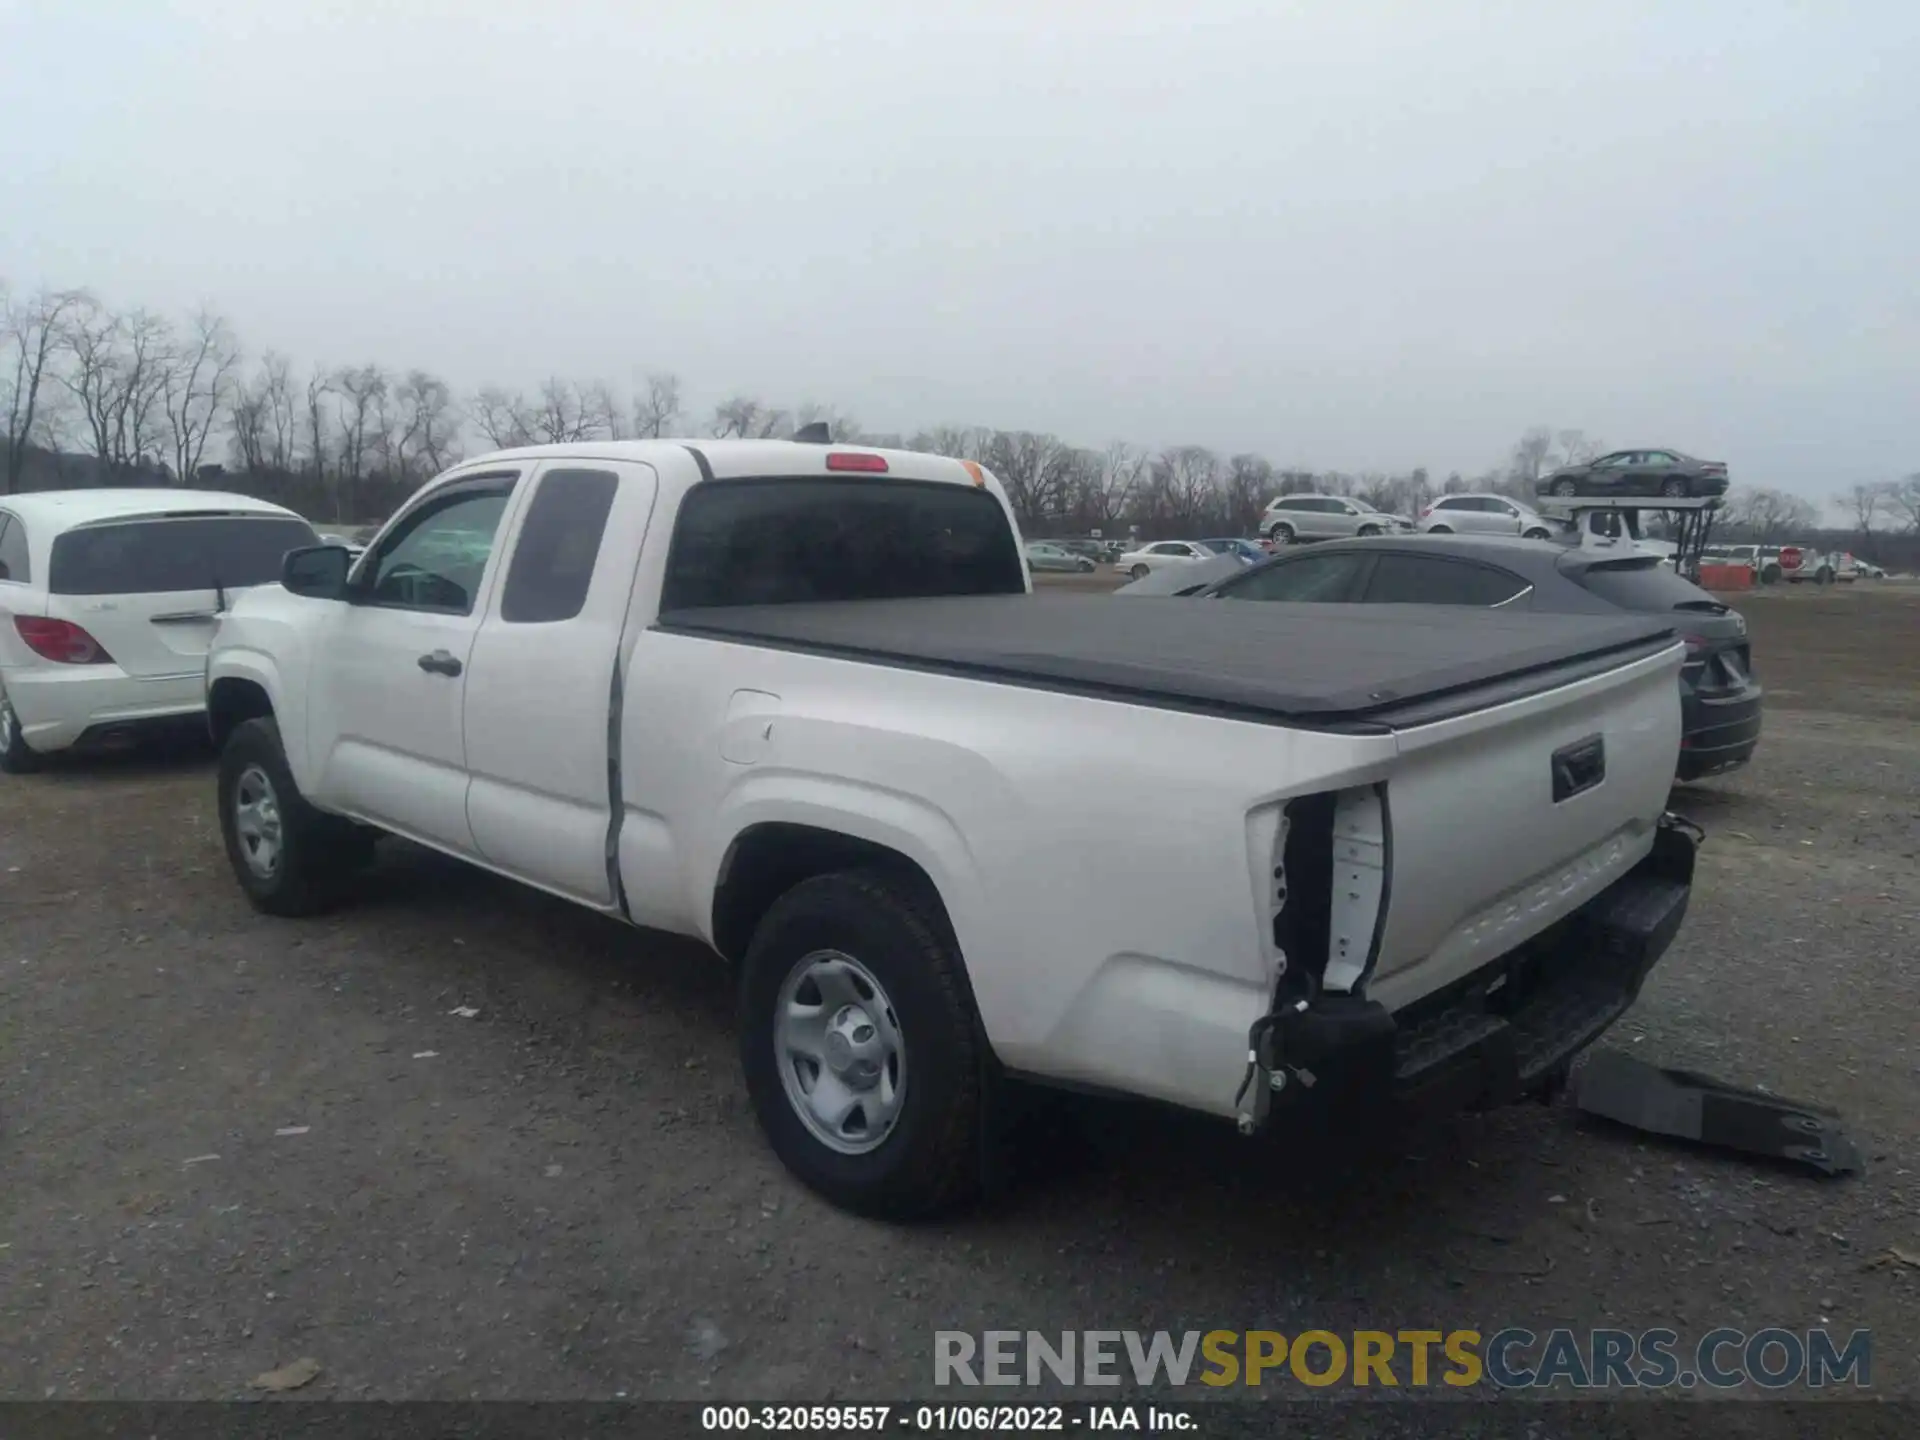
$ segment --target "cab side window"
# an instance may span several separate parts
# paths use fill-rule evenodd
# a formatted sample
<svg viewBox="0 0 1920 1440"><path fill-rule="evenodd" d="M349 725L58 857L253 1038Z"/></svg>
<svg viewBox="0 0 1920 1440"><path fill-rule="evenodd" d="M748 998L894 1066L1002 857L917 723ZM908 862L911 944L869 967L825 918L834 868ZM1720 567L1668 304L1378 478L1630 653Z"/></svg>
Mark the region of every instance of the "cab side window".
<svg viewBox="0 0 1920 1440"><path fill-rule="evenodd" d="M31 583L31 576L26 533L21 522L10 514L0 512L0 580L21 584Z"/></svg>
<svg viewBox="0 0 1920 1440"><path fill-rule="evenodd" d="M520 529L502 595L500 617L505 623L552 623L576 618L584 606L618 485L618 478L611 472L588 469L557 469L543 473Z"/></svg>

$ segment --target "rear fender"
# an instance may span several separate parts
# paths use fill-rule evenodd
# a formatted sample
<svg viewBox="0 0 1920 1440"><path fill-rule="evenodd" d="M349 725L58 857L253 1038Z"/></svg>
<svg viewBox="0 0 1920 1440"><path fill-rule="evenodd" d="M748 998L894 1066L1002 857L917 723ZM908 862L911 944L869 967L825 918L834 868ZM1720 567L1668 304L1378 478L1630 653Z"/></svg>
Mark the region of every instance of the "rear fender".
<svg viewBox="0 0 1920 1440"><path fill-rule="evenodd" d="M713 943L712 899L724 879L723 868L739 837L755 827L770 824L798 825L833 832L895 851L922 869L937 890L962 953L984 953L999 942L983 900L978 867L953 819L922 799L852 780L795 774L766 773L745 775L720 803L715 819L712 844L695 870L691 912L700 917L701 935Z"/></svg>

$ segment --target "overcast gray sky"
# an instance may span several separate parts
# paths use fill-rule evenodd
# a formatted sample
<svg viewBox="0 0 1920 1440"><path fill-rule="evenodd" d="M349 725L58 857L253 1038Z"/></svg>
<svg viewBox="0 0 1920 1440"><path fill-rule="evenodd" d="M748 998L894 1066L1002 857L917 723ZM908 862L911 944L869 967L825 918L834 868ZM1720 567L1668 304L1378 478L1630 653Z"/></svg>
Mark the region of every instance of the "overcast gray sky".
<svg viewBox="0 0 1920 1440"><path fill-rule="evenodd" d="M1920 469L1920 5L1916 0L1541 0L1320 0L1310 3L857 0L626 0L0 0L0 272L17 284L86 284L114 302L177 310L214 300L249 343L312 361L426 365L465 391L488 381L530 386L550 372L629 385L645 369L675 369L703 404L732 392L838 404L879 430L952 422L1053 430L1077 442L1201 443L1316 468L1479 470L1502 459L1529 423L1584 428L1614 445L1661 443L1730 462L1736 480L1822 494Z"/></svg>

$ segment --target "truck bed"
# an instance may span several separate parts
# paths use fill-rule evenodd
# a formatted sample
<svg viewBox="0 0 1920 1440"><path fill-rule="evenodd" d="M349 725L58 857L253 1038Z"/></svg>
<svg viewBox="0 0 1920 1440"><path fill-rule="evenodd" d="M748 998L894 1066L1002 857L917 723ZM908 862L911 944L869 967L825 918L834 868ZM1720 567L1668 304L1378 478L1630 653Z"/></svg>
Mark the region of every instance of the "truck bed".
<svg viewBox="0 0 1920 1440"><path fill-rule="evenodd" d="M1247 719L1324 729L1429 719L1549 688L1654 653L1673 643L1673 628L1658 617L1569 615L1448 607L1207 601L1119 604L1112 597L1007 595L712 608L663 614L655 627L665 631L1110 698L1141 704L1210 711Z"/></svg>

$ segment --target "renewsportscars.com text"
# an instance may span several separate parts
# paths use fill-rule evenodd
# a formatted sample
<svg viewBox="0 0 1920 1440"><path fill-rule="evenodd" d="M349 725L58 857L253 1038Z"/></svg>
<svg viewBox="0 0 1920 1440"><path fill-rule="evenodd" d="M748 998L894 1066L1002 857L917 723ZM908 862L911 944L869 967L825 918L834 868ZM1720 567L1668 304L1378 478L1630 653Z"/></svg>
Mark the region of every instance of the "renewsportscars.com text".
<svg viewBox="0 0 1920 1440"><path fill-rule="evenodd" d="M933 1382L939 1386L1137 1385L1298 1386L1459 1387L1619 1389L1758 1386L1773 1389L1871 1385L1872 1333L1858 1329L1841 1336L1824 1329L1713 1329L1689 1343L1671 1329L1532 1330L1510 1326L1484 1335L1478 1330L1244 1331L936 1331Z"/></svg>

